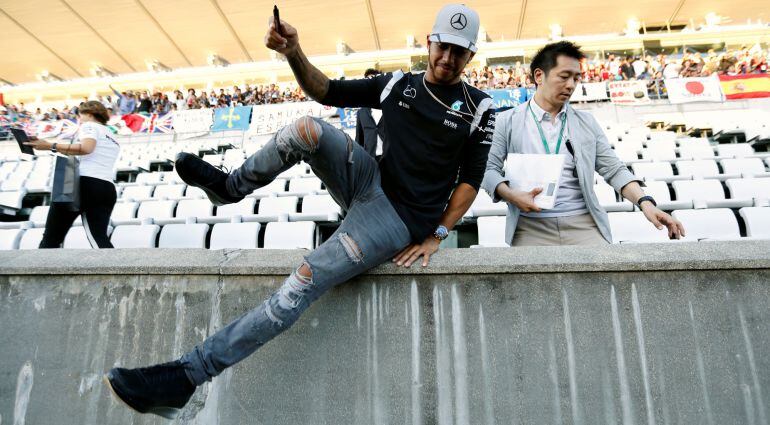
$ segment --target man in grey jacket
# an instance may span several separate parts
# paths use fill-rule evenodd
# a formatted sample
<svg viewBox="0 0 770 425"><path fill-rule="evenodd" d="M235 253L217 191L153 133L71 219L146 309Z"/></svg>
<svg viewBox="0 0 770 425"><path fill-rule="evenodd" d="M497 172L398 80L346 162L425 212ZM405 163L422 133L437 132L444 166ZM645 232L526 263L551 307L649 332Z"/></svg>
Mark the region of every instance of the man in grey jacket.
<svg viewBox="0 0 770 425"><path fill-rule="evenodd" d="M668 228L669 237L678 239L685 234L680 222L658 208L653 198L645 195L638 180L616 156L599 125L590 113L573 109L568 102L580 78L580 60L585 57L578 46L566 40L544 46L532 60L530 69L538 87L533 99L515 108L498 114L496 127L482 186L495 201L504 200L508 202L505 241L513 246L552 245L582 245L612 243L607 213L602 209L594 192L594 171L601 175L616 191L639 207L649 221L658 229ZM548 210L539 209L533 200L543 189L537 188L528 192L509 185L509 179L504 177L503 163L509 153L534 154L565 154L566 158L554 207Z"/></svg>

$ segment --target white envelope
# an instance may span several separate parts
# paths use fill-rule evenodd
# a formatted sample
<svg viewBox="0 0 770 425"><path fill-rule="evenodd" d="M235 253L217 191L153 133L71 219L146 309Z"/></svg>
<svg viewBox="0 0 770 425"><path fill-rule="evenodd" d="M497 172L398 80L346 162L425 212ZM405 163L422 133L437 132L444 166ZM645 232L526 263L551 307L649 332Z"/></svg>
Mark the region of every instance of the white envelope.
<svg viewBox="0 0 770 425"><path fill-rule="evenodd" d="M554 207L564 165L567 155L560 154L556 155L536 154L508 154L505 169L505 176L509 181L510 187L518 190L529 191L539 187L544 190L535 197L535 204L542 209L550 209Z"/></svg>

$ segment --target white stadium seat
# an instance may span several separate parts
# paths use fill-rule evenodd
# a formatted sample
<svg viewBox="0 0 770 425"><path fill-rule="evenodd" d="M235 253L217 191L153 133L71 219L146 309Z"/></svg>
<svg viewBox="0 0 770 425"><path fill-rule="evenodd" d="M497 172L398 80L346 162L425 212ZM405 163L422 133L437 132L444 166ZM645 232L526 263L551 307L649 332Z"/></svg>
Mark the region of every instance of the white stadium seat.
<svg viewBox="0 0 770 425"><path fill-rule="evenodd" d="M0 206L3 206L14 209L21 209L22 205L22 201L27 191L23 189L19 191L0 192Z"/></svg>
<svg viewBox="0 0 770 425"><path fill-rule="evenodd" d="M627 211L633 211L634 205L629 201L624 199L621 201L617 200L618 195L613 187L606 183L599 183L594 186L594 191L603 209L608 212Z"/></svg>
<svg viewBox="0 0 770 425"><path fill-rule="evenodd" d="M322 183L320 179L316 177L311 178L301 177L296 177L290 180L288 193L295 195L302 196L320 191L322 187Z"/></svg>
<svg viewBox="0 0 770 425"><path fill-rule="evenodd" d="M121 194L121 199L128 200L141 201L151 199L155 186L149 185L141 185L137 186L129 186L124 188Z"/></svg>
<svg viewBox="0 0 770 425"><path fill-rule="evenodd" d="M135 224L151 219L160 225L163 219L169 219L174 217L174 211L177 201L169 200L161 200L159 201L146 201L141 203L137 212L137 222L129 224Z"/></svg>
<svg viewBox="0 0 770 425"><path fill-rule="evenodd" d="M658 161L672 161L676 159L676 154L675 147L671 144L662 142L660 143L648 144L648 148L644 149L642 152L642 157L647 160Z"/></svg>
<svg viewBox="0 0 770 425"><path fill-rule="evenodd" d="M754 154L754 151L750 143L741 143L739 144L721 144L717 146L717 152L720 157L733 157L737 158L749 156Z"/></svg>
<svg viewBox="0 0 770 425"><path fill-rule="evenodd" d="M267 197L285 193L286 191L286 179L276 179L268 184L258 189L251 193L248 197L254 197L258 198L263 197Z"/></svg>
<svg viewBox="0 0 770 425"><path fill-rule="evenodd" d="M506 202L501 200L501 201L495 203L487 192L480 190L477 195L472 204L466 213L466 216L472 217L495 216L506 216L508 206Z"/></svg>
<svg viewBox="0 0 770 425"><path fill-rule="evenodd" d="M711 178L721 177L720 176L719 168L715 160L681 160L676 162L679 177L688 177L696 179Z"/></svg>
<svg viewBox="0 0 770 425"><path fill-rule="evenodd" d="M25 231L19 243L19 249L36 249L38 248L43 237L44 232L45 228L32 228Z"/></svg>
<svg viewBox="0 0 770 425"><path fill-rule="evenodd" d="M289 216L290 221L338 221L342 212L341 208L330 195L307 195L302 200L302 213L290 213ZM262 198L263 201L271 198Z"/></svg>
<svg viewBox="0 0 770 425"><path fill-rule="evenodd" d="M0 229L0 250L14 250L19 249L19 244L26 229Z"/></svg>
<svg viewBox="0 0 770 425"><path fill-rule="evenodd" d="M645 194L653 197L658 205L659 208L665 211L669 211L677 209L693 209L693 202L690 200L675 201L671 199L671 196L668 183L660 181L652 181L650 182L645 182L645 186L642 188Z"/></svg>
<svg viewBox="0 0 770 425"><path fill-rule="evenodd" d="M608 214L613 243L642 243L665 242L669 242L668 232L666 228L659 230L649 222L641 211L633 212L617 212Z"/></svg>
<svg viewBox="0 0 770 425"><path fill-rule="evenodd" d="M305 221L301 222L272 222L267 224L264 239L264 248L269 249L295 249L299 248L306 249L313 249L315 244L315 230L316 226L314 222Z"/></svg>
<svg viewBox="0 0 770 425"><path fill-rule="evenodd" d="M258 248L258 235L262 224L254 222L255 223L218 223L213 226L210 243L210 249L254 249Z"/></svg>
<svg viewBox="0 0 770 425"><path fill-rule="evenodd" d="M770 239L770 207L744 207L739 210L739 213L743 219L746 226L747 236L753 238Z"/></svg>
<svg viewBox="0 0 770 425"><path fill-rule="evenodd" d="M163 199L178 200L184 198L184 193L187 185L181 184L168 184L166 185L160 185L156 187L152 197L155 199Z"/></svg>
<svg viewBox="0 0 770 425"><path fill-rule="evenodd" d="M673 217L681 221L685 230L685 237L681 240L688 241L695 241L707 239L714 240L731 240L740 239L740 230L736 217L730 208L714 208L712 209L686 210L677 210L672 213Z"/></svg>
<svg viewBox="0 0 770 425"><path fill-rule="evenodd" d="M745 177L765 177L770 175L767 171L763 162L760 158L741 158L739 159L725 159L721 161L725 174L732 174L738 177L742 176Z"/></svg>
<svg viewBox="0 0 770 425"><path fill-rule="evenodd" d="M137 175L135 183L142 185L153 185L161 183L163 175L162 173L152 172L154 173L140 173Z"/></svg>
<svg viewBox="0 0 770 425"><path fill-rule="evenodd" d="M157 235L160 230L160 226L152 224L146 225L123 225L115 227L111 237L111 242L115 248L154 248L156 243Z"/></svg>
<svg viewBox="0 0 770 425"><path fill-rule="evenodd" d="M212 217L214 205L207 199L192 199L190 200L185 200L179 201L176 209L175 218L182 219L181 222L189 218L197 218Z"/></svg>
<svg viewBox="0 0 770 425"><path fill-rule="evenodd" d="M639 178L646 180L656 180L669 181L674 177L674 173L670 163L666 162L654 162L650 163L635 163L631 165L634 175Z"/></svg>
<svg viewBox="0 0 770 425"><path fill-rule="evenodd" d="M32 224L32 226L37 227L44 227L47 220L47 217L49 212L50 206L38 206L33 208L30 214L29 220Z"/></svg>
<svg viewBox="0 0 770 425"><path fill-rule="evenodd" d="M139 206L139 202L117 202L114 207L111 216L111 221L114 226L116 222L124 222L128 220L132 220L136 218L136 214Z"/></svg>
<svg viewBox="0 0 770 425"><path fill-rule="evenodd" d="M725 182L731 194L731 198L741 200L747 200L751 203L745 206L767 206L770 196L770 178L764 178L729 179Z"/></svg>
<svg viewBox="0 0 770 425"><path fill-rule="evenodd" d="M473 247L507 247L508 245L505 240L505 227L506 217L502 216L488 216L486 217L480 217L477 219L478 237L478 244Z"/></svg>
<svg viewBox="0 0 770 425"><path fill-rule="evenodd" d="M192 199L208 199L206 193L201 189L197 187L191 186L187 186L187 188L185 192L185 198Z"/></svg>
<svg viewBox="0 0 770 425"><path fill-rule="evenodd" d="M96 246L92 246L88 238L84 227L80 226L70 228L70 229L65 237L63 244L63 248L68 249L88 249L97 248Z"/></svg>
<svg viewBox="0 0 770 425"><path fill-rule="evenodd" d="M162 227L158 244L158 248L206 248L206 238L209 228L208 224L198 223L193 224L169 224Z"/></svg>
<svg viewBox="0 0 770 425"><path fill-rule="evenodd" d="M218 206L216 210L215 217L202 220L198 220L207 223L229 222L234 216L248 217L255 216L254 212L256 203L256 199L247 197L237 203Z"/></svg>
<svg viewBox="0 0 770 425"><path fill-rule="evenodd" d="M707 159L712 158L715 156L713 148L707 143L705 144L689 141L681 143L679 148L680 158L685 159Z"/></svg>
<svg viewBox="0 0 770 425"><path fill-rule="evenodd" d="M285 221L289 220L289 215L297 212L298 197L294 196L283 196L279 197L271 197L261 198L258 207L258 214L250 216L243 216L243 222L262 222ZM245 198L249 200L254 198Z"/></svg>
<svg viewBox="0 0 770 425"><path fill-rule="evenodd" d="M623 145L617 144L615 148L615 153L621 161L628 163L630 162L634 162L639 160L638 155L638 149L633 145Z"/></svg>
<svg viewBox="0 0 770 425"><path fill-rule="evenodd" d="M676 199L682 201L693 201L695 209L704 207L713 208L735 208L753 205L753 201L739 198L729 199L725 199L725 192L721 182L717 180L705 180L690 180L674 181L672 185L676 194Z"/></svg>

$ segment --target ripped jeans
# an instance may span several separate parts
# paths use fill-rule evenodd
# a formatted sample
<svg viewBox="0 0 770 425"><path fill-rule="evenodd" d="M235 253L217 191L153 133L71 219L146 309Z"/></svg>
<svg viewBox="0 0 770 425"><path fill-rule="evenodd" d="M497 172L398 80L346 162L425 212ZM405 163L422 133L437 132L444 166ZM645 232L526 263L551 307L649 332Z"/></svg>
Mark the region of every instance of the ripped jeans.
<svg viewBox="0 0 770 425"><path fill-rule="evenodd" d="M276 176L303 158L324 183L330 194L347 214L337 230L331 237L304 258L312 273L312 277L308 279L295 272L288 277L281 287L257 307L236 319L205 340L181 358L189 378L196 385L200 385L250 355L260 347L291 326L308 307L326 291L390 259L411 242L409 232L383 192L377 163L361 146L355 143L343 132L320 120L303 118L277 132L266 146L247 159L243 165L229 176L227 183L228 190L233 194L245 195L271 182Z"/></svg>

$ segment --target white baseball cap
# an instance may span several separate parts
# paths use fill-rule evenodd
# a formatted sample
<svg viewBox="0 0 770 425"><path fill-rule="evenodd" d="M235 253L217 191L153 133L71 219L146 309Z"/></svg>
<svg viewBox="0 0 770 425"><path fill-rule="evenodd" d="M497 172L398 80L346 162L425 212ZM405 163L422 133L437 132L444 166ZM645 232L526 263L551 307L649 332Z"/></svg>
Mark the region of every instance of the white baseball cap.
<svg viewBox="0 0 770 425"><path fill-rule="evenodd" d="M429 40L433 42L439 42L453 44L468 49L473 52L477 51L476 45L480 23L478 14L473 9L461 4L451 4L445 6L439 11L430 35Z"/></svg>

